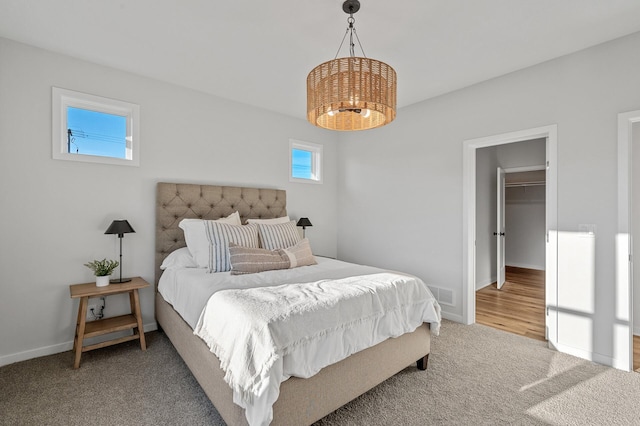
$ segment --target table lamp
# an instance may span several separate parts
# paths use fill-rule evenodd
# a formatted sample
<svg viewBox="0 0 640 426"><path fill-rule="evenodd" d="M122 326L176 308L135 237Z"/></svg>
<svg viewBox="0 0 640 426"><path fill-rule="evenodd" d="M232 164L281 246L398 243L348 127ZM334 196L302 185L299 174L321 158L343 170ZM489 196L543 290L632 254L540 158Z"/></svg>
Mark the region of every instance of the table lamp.
<svg viewBox="0 0 640 426"><path fill-rule="evenodd" d="M313 226L309 219L305 217L303 217L299 219L296 225L296 226L301 227L302 227L303 231L303 238L305 238L305 231L306 227L311 227Z"/></svg>
<svg viewBox="0 0 640 426"><path fill-rule="evenodd" d="M123 283L131 281L131 278L122 278L122 240L125 233L135 233L135 230L131 226L127 220L114 220L105 232L105 234L117 234L120 241L120 264L119 268L120 272L120 276L119 279L113 279L109 281L112 283Z"/></svg>

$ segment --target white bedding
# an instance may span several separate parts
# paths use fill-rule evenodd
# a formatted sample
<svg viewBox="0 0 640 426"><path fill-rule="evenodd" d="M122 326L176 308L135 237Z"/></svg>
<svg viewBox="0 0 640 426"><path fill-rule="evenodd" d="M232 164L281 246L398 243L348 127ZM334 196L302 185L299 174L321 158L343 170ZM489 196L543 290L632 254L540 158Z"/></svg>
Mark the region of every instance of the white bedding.
<svg viewBox="0 0 640 426"><path fill-rule="evenodd" d="M432 332L437 334L440 321L440 308L424 283L415 277L374 268L317 257L318 265L246 275L232 276L228 273L207 274L203 269L167 269L160 278L159 291L207 344L220 360L226 374L225 379L234 391L234 402L244 408L250 425L269 424L272 418L272 405L278 399L280 383L291 376L310 377L323 368L389 338L413 331L424 322L430 322ZM189 286L190 292L179 291Z"/></svg>
<svg viewBox="0 0 640 426"><path fill-rule="evenodd" d="M332 259L316 256L317 265L281 270L261 272L257 274L237 275L231 275L230 272L208 273L206 268L169 268L164 271L159 281L158 290L163 297L182 317L194 329L210 296L219 290L244 288L263 287L278 284L284 284L310 282L332 278L337 279L355 275L361 275L384 272L378 268L348 263ZM183 290L188 286L188 291Z"/></svg>

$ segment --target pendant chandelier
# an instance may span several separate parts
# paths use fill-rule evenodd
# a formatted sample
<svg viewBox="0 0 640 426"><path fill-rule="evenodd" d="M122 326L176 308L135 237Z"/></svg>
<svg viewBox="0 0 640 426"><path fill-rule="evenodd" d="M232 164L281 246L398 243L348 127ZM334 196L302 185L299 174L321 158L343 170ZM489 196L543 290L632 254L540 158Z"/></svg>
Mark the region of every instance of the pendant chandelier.
<svg viewBox="0 0 640 426"><path fill-rule="evenodd" d="M397 79L395 70L386 63L374 59L366 58L355 29L353 16L360 8L359 0L348 0L343 3L343 11L349 15L348 26L335 58L314 68L307 77L307 120L314 125L331 130L348 131L372 129L388 124L396 118L396 93ZM347 35L349 33L350 57L337 58L337 57ZM354 35L362 51L363 57L355 57Z"/></svg>

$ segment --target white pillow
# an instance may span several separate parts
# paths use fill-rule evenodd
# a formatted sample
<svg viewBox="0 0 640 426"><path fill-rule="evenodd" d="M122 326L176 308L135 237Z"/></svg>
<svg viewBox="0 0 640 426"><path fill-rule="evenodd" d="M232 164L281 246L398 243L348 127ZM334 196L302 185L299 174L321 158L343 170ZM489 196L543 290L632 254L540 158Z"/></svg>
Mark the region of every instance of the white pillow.
<svg viewBox="0 0 640 426"><path fill-rule="evenodd" d="M183 247L176 250L171 253L165 258L160 267L161 271L170 268L197 268L198 265L196 263L187 247Z"/></svg>
<svg viewBox="0 0 640 426"><path fill-rule="evenodd" d="M288 215L283 217L268 219L247 219L247 223L252 224L280 224L289 222L291 220Z"/></svg>
<svg viewBox="0 0 640 426"><path fill-rule="evenodd" d="M294 221L290 221L282 224L257 224L259 231L261 247L268 250L283 249L296 245L302 239Z"/></svg>
<svg viewBox="0 0 640 426"><path fill-rule="evenodd" d="M209 260L208 264L209 272L223 272L232 270L229 258L229 243L234 243L245 247L254 248L259 248L258 229L256 224L236 225L211 221L206 222L207 237L209 241Z"/></svg>
<svg viewBox="0 0 640 426"><path fill-rule="evenodd" d="M190 253L198 268L209 268L209 240L206 233L206 222L217 222L235 225L241 225L241 219L237 211L228 216L214 221L198 219L182 219L178 226L184 231L185 240Z"/></svg>

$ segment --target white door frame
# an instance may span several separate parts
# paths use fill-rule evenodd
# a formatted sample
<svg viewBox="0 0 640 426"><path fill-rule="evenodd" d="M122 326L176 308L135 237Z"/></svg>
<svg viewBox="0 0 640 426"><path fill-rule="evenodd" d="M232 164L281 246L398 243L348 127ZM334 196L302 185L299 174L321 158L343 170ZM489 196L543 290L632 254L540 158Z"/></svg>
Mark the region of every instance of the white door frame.
<svg viewBox="0 0 640 426"><path fill-rule="evenodd" d="M640 110L618 114L618 231L616 237L616 284L614 340L613 349L623 352L621 357L614 352L613 359L629 360L628 365L623 361L614 367L629 371L633 370L633 305L634 301L633 288L633 264L632 191L632 150L633 146L632 129L634 123L640 122Z"/></svg>
<svg viewBox="0 0 640 426"><path fill-rule="evenodd" d="M557 190L557 124L469 140L463 142L463 298L463 323L468 324L475 323L475 270L476 212L476 149L542 138L546 138L546 160L547 172L545 209L546 213L547 244L546 251L546 295L547 317L546 321L547 335L550 344L554 345L557 341L557 313L555 308L557 304Z"/></svg>

